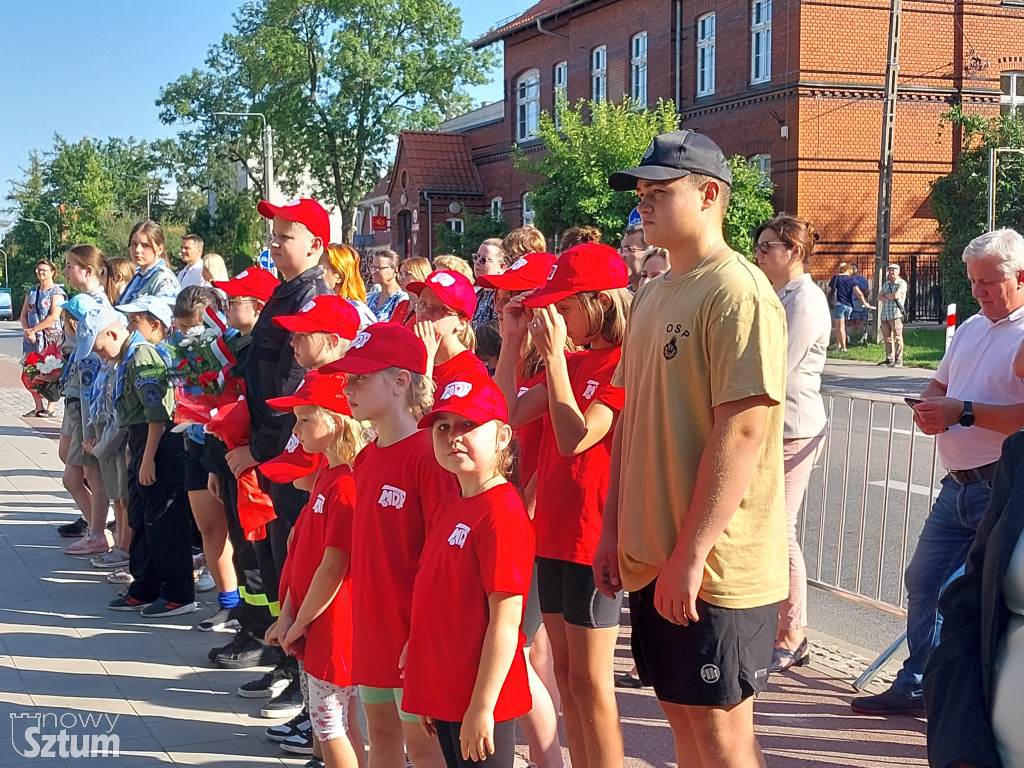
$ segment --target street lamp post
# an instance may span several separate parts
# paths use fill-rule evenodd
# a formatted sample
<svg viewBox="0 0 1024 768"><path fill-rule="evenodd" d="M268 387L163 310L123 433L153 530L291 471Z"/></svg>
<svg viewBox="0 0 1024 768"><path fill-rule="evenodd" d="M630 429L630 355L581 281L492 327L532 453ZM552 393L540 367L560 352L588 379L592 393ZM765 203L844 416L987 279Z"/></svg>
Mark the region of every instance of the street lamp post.
<svg viewBox="0 0 1024 768"><path fill-rule="evenodd" d="M0 253L2 253L4 261L4 269L3 273L5 285L9 290L9 277L7 256L7 252L2 248L0 248Z"/></svg>
<svg viewBox="0 0 1024 768"><path fill-rule="evenodd" d="M249 112L213 112L213 116L259 116L263 122L262 138L265 187L264 192L268 202L273 203L274 199L273 168L273 143L272 130L267 121L266 117L263 113ZM268 236L271 231L271 223L268 219Z"/></svg>
<svg viewBox="0 0 1024 768"><path fill-rule="evenodd" d="M24 220L30 222L39 224L43 224L47 229L48 233L49 257L52 262L53 257L52 246L52 230L50 226L47 222L40 220L29 218L26 217Z"/></svg>

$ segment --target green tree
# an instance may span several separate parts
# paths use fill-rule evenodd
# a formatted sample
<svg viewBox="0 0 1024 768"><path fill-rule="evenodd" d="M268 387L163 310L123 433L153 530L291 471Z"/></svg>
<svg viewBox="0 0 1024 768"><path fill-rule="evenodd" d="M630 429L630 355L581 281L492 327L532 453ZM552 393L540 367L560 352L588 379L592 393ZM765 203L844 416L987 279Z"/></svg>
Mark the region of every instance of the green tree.
<svg viewBox="0 0 1024 768"><path fill-rule="evenodd" d="M402 129L435 127L442 119L465 110L470 103L462 88L484 82L494 61L490 53L474 53L463 40L460 12L447 0L265 0L245 2L236 14L234 30L209 50L205 70L195 70L163 88L157 103L165 124L188 123L196 126L182 132L181 141L199 161L220 157L242 164L262 193L260 121L212 116L215 111L262 112L274 129L276 185L290 193L310 181L313 195L340 208L346 242L353 238L355 205L385 172L394 139ZM192 168L193 175L202 176L202 168Z"/></svg>
<svg viewBox="0 0 1024 768"><path fill-rule="evenodd" d="M1021 112L992 118L964 113L961 106L957 105L943 117L943 125L958 126L962 131L962 151L952 172L934 181L931 186L931 203L944 242L939 258L940 271L945 302L956 302L960 320L978 311L979 306L973 297L962 256L964 248L975 237L985 232L987 223L987 198L989 150L995 147L1024 148L1024 116ZM996 189L996 227L1009 227L1024 233L1024 155L1007 153L999 156Z"/></svg>
<svg viewBox="0 0 1024 768"><path fill-rule="evenodd" d="M189 224L189 231L200 235L204 240L206 251L218 253L224 258L230 273L235 274L246 268L253 265L260 250L265 233L265 224L252 199L247 193L233 195L227 194L218 196L216 210L212 215L206 207L200 208Z"/></svg>
<svg viewBox="0 0 1024 768"><path fill-rule="evenodd" d="M470 262L481 242L490 238L503 238L510 230L509 222L502 218L494 218L489 215L479 216L467 213L464 217L464 224L462 233L454 231L444 223L438 223L435 229L436 235L433 255L450 253L460 256Z"/></svg>
<svg viewBox="0 0 1024 768"><path fill-rule="evenodd" d="M563 104L558 107L559 124L546 112L541 113L537 133L546 151L539 156L529 155L520 147L516 149L514 162L518 169L539 180L530 191L530 199L536 214L535 225L549 236L558 235L569 227L589 225L599 228L608 242L617 242L637 201L632 193L614 192L607 186L610 173L635 165L655 135L678 129L679 119L672 102L660 101L654 110L641 110L627 98L621 103L579 101L574 108Z"/></svg>
<svg viewBox="0 0 1024 768"><path fill-rule="evenodd" d="M759 225L773 217L775 213L771 200L773 189L758 169L749 165L744 157L737 155L729 159L733 180L731 187L730 203L725 216L725 239L732 249L753 260L754 246L752 233Z"/></svg>

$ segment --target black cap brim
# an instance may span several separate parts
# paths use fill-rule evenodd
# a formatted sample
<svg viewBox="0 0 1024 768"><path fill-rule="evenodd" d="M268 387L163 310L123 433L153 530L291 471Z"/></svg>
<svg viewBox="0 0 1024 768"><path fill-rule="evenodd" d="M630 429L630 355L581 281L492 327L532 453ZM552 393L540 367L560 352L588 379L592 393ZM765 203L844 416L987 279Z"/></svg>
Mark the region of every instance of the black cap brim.
<svg viewBox="0 0 1024 768"><path fill-rule="evenodd" d="M612 190L626 192L635 190L637 180L660 181L671 181L691 175L690 171L663 166L649 165L634 168L614 173L609 177L608 184Z"/></svg>

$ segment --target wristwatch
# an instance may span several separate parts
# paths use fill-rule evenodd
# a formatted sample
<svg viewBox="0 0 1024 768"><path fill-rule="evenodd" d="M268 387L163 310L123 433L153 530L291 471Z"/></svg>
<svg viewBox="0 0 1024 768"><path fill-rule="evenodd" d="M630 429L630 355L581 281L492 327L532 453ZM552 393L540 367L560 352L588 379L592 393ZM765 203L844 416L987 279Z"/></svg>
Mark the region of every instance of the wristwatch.
<svg viewBox="0 0 1024 768"><path fill-rule="evenodd" d="M965 400L963 403L963 410L958 422L962 427L970 427L974 425L975 417L973 410L973 402Z"/></svg>

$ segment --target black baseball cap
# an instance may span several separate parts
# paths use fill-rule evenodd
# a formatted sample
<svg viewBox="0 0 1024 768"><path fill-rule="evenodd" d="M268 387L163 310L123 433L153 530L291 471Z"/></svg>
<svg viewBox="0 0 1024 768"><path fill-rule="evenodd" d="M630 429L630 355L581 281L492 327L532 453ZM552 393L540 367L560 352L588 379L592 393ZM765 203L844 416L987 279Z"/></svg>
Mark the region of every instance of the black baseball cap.
<svg viewBox="0 0 1024 768"><path fill-rule="evenodd" d="M664 181L677 179L693 174L710 176L732 186L731 170L722 151L716 143L706 136L691 130L681 130L655 136L646 150L638 167L613 173L609 178L609 186L616 191L635 191L637 180Z"/></svg>

